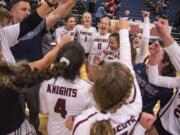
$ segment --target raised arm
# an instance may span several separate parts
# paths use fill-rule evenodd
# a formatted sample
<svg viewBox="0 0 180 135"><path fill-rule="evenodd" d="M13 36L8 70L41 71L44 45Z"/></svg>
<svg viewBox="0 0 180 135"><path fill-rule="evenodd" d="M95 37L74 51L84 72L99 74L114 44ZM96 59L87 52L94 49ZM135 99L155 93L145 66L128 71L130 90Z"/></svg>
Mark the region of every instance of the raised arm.
<svg viewBox="0 0 180 135"><path fill-rule="evenodd" d="M150 13L145 11L142 11L142 15L144 20L144 27L142 37L142 43L140 47L140 52L138 53L136 63L142 63L146 57L147 57L149 53L148 49L150 34L150 24L149 19Z"/></svg>
<svg viewBox="0 0 180 135"><path fill-rule="evenodd" d="M133 71L131 56L131 50L129 38L129 34L128 30L129 28L129 24L128 20L121 19L119 22L120 30L119 32L120 36L120 62L124 64Z"/></svg>
<svg viewBox="0 0 180 135"><path fill-rule="evenodd" d="M32 69L37 68L35 69L40 69L40 70L47 67L51 64L56 60L57 54L60 48L64 45L72 40L71 36L67 34L68 35L64 35L62 38L61 42L57 44L55 48L54 48L49 52L41 59L37 61L30 63L31 70Z"/></svg>
<svg viewBox="0 0 180 135"><path fill-rule="evenodd" d="M60 18L61 17L67 13L68 13L69 10L74 6L77 1L78 0L66 0L66 2L65 2L56 9L51 13L50 14L46 19L46 27L48 31Z"/></svg>
<svg viewBox="0 0 180 135"><path fill-rule="evenodd" d="M149 65L148 68L148 76L149 82L155 85L163 87L172 88L180 87L180 78L178 77L170 77L160 76L158 72L158 65L152 66L153 65Z"/></svg>
<svg viewBox="0 0 180 135"><path fill-rule="evenodd" d="M180 87L180 79L179 77L175 78L177 77L168 77L160 76L158 70L158 61L159 61L162 56L163 58L163 49L158 45L153 45L155 44L151 45L149 49L151 54L149 59L148 68L148 76L149 82L155 85L163 87L171 88Z"/></svg>
<svg viewBox="0 0 180 135"><path fill-rule="evenodd" d="M168 23L168 21L163 19L159 19L155 24L156 27L159 35L162 40L163 40L165 48L165 50L168 54L170 57L170 59L173 64L178 72L180 72L180 46L178 46L178 45L170 34L168 26L169 26Z"/></svg>

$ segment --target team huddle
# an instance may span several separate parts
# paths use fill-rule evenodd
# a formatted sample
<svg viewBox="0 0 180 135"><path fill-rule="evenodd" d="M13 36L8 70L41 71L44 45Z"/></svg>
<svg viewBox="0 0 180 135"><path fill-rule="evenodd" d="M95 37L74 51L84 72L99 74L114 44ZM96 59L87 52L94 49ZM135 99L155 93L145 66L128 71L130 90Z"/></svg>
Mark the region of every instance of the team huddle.
<svg viewBox="0 0 180 135"><path fill-rule="evenodd" d="M92 17L89 12L85 12L82 16L82 24L76 25L76 17L70 14L64 16L64 25L55 30L56 46L49 51L44 57L31 63L25 62L17 62L11 52L10 47L14 46L18 41L22 41L27 33L30 32L43 22L47 30L48 30L66 13L76 4L77 0L63 0L57 8L52 11L52 7L57 4L58 0L47 0L31 14L22 21L13 25L0 28L0 108L0 135L34 135L38 134L38 126L26 118L24 105L26 101L22 100L22 95L29 89L35 85L39 84L37 104L40 112L48 115L48 122L47 127L48 135L146 135L179 135L180 131L180 78L175 75L180 72L180 47L170 34L168 22L161 18L154 23L159 37L155 42L151 42L149 12L142 11L143 25L143 29L142 33L136 33L132 39L130 36L130 21L126 18L120 18L116 24L114 30L110 31L111 21L107 16L101 18L97 28L92 26ZM83 79L81 72L83 65L87 74L88 80ZM159 100L159 110L156 116L153 110Z"/></svg>

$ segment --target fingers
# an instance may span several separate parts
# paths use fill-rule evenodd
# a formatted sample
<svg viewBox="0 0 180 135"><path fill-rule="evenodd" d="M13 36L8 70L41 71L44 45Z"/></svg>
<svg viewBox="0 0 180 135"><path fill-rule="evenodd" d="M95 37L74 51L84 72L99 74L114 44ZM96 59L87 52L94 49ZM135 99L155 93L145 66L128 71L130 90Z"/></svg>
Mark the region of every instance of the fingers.
<svg viewBox="0 0 180 135"><path fill-rule="evenodd" d="M142 13L143 18L148 17L150 16L150 12L144 11L140 12Z"/></svg>

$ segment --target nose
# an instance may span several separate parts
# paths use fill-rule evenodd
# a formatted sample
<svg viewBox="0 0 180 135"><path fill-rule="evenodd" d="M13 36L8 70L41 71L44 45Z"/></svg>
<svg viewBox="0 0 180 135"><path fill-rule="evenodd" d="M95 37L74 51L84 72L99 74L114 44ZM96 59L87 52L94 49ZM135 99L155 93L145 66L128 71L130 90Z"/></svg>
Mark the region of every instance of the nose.
<svg viewBox="0 0 180 135"><path fill-rule="evenodd" d="M30 15L30 11L28 11L27 10L26 15Z"/></svg>

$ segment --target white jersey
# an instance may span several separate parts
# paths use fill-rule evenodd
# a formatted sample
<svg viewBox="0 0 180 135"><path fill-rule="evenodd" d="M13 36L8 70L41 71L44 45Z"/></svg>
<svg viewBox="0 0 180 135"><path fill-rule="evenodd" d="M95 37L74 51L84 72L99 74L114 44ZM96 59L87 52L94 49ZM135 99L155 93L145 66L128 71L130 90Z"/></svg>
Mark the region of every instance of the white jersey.
<svg viewBox="0 0 180 135"><path fill-rule="evenodd" d="M74 29L70 31L66 30L64 26L61 27L56 29L55 33L56 41L57 43L61 42L61 37L66 34L70 34L73 40L74 40L75 34L75 27Z"/></svg>
<svg viewBox="0 0 180 135"><path fill-rule="evenodd" d="M130 97L127 99L126 104L125 104L118 109L115 113L111 113L111 119L110 117L111 124L115 131L116 135L129 135L132 131L138 119L140 114L142 111L142 99L141 94L136 78L135 73L133 70L131 59L131 54L130 47L128 30L121 30L120 33L120 43L121 47L120 52L120 62L126 65L130 70L133 76L134 84L133 88L132 86ZM95 123L100 114L96 108L94 107L91 108L85 111L75 119L72 135L90 135L90 129L93 123Z"/></svg>
<svg viewBox="0 0 180 135"><path fill-rule="evenodd" d="M128 135L132 132L135 125L139 117L139 115L141 111L141 105L139 104L141 99L141 94L139 90L138 91L135 87L132 89L132 93L129 99L128 98L128 103L117 110L116 113L111 113L111 118L110 118L112 126L116 133L116 135ZM74 126L72 133L72 135L90 135L90 131L91 127L97 120L99 116L97 115L100 115L98 109L97 111L96 107L92 107L85 111L75 119Z"/></svg>
<svg viewBox="0 0 180 135"><path fill-rule="evenodd" d="M109 47L106 49L108 50L108 54L105 54L104 51L101 55L101 61L105 60L109 60L120 59L120 55L119 57L120 53L119 55L119 49L117 50L113 50Z"/></svg>
<svg viewBox="0 0 180 135"><path fill-rule="evenodd" d="M98 32L95 30L97 29L93 27L87 28L86 28L82 25L77 25L76 28L77 37L77 41L84 47L85 51L85 53L89 53L90 51L90 47L92 43L93 39L92 38L93 33L94 33Z"/></svg>
<svg viewBox="0 0 180 135"><path fill-rule="evenodd" d="M158 66L149 66L148 68L148 72L149 80L152 84L157 85L163 87L174 88L178 87L178 89L174 95L171 99L160 111L158 115L160 117L161 123L164 129L170 133L174 135L179 135L180 131L180 78L178 77L169 77L159 76L158 70Z"/></svg>
<svg viewBox="0 0 180 135"><path fill-rule="evenodd" d="M105 35L101 35L100 33L96 33L94 34L93 35L93 43L91 44L91 48L89 58L89 64L92 65L96 65L94 62L95 57L97 58L98 56L100 60L101 55L103 51L103 50L108 48L109 37L109 33Z"/></svg>
<svg viewBox="0 0 180 135"><path fill-rule="evenodd" d="M2 47L3 59L7 62L11 63L15 63L15 59L11 52L10 47L14 46L17 42L20 31L20 25L19 23L17 24L1 28L0 29L0 40Z"/></svg>
<svg viewBox="0 0 180 135"><path fill-rule="evenodd" d="M77 78L72 82L59 77L57 80L53 79L46 81L45 81L41 84L40 93L40 99L41 109L43 113L45 113L49 114L48 123L48 135L70 135L70 131L65 127L65 121L67 120L68 116L76 116L82 112L84 110L90 107L94 104L90 91L92 84L89 83L81 79Z"/></svg>
<svg viewBox="0 0 180 135"><path fill-rule="evenodd" d="M165 51L167 52L170 57L170 59L175 68L176 68L177 72L179 72L180 74L180 46L176 43L178 42L174 42L173 44L168 47L165 47Z"/></svg>
<svg viewBox="0 0 180 135"><path fill-rule="evenodd" d="M158 115L160 117L161 123L165 130L174 135L179 135L180 133L180 89L178 89L178 90L166 106L161 109Z"/></svg>

